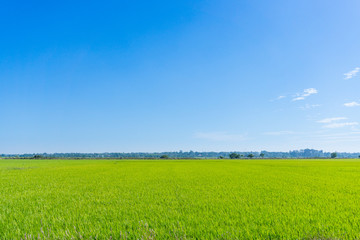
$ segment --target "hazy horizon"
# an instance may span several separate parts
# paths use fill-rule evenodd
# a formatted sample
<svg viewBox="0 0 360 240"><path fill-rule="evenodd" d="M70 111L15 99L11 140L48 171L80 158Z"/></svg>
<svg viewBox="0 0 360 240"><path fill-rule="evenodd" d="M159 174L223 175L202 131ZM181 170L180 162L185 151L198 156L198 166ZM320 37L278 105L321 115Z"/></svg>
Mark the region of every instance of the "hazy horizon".
<svg viewBox="0 0 360 240"><path fill-rule="evenodd" d="M225 151L209 151L185 150L169 151L139 152L87 152L34 152L12 153L0 153L0 154L9 155L21 155L46 154L50 155L55 154L133 154L131 153L138 154L153 154L172 153L187 153L191 152L206 153L211 153L209 152L218 153L224 152L229 153L251 153L249 152L258 153L264 152L273 153L287 153L295 151L302 152L300 151L309 150L322 151L325 153L334 153L332 152L341 153L358 154L360 151L358 152L349 152L331 151L327 151L320 149L291 149L293 150L283 151L270 151L264 150L254 151L256 150L250 151L252 150L246 151L237 150Z"/></svg>

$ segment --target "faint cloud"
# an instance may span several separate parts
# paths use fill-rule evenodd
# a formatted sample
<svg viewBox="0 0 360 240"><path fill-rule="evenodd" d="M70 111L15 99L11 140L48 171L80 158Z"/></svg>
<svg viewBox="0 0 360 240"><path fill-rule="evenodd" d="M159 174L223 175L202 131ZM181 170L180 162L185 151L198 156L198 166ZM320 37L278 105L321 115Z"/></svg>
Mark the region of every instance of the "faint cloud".
<svg viewBox="0 0 360 240"><path fill-rule="evenodd" d="M359 124L358 122L344 122L342 123L334 123L323 126L325 128L340 128L348 126L355 126Z"/></svg>
<svg viewBox="0 0 360 240"><path fill-rule="evenodd" d="M274 136L283 135L287 135L296 134L295 132L291 131L277 131L273 132L265 132L264 135L270 135Z"/></svg>
<svg viewBox="0 0 360 240"><path fill-rule="evenodd" d="M304 97L297 97L292 100L295 101L304 100L306 98Z"/></svg>
<svg viewBox="0 0 360 240"><path fill-rule="evenodd" d="M306 104L305 106L301 106L300 109L305 110L316 108L322 106L319 104L315 104L309 105L311 104Z"/></svg>
<svg viewBox="0 0 360 240"><path fill-rule="evenodd" d="M243 140L245 139L244 135L234 134L230 134L226 132L198 132L194 134L194 138L202 139L206 140L215 141L236 141Z"/></svg>
<svg viewBox="0 0 360 240"><path fill-rule="evenodd" d="M348 118L344 117L336 117L332 118L327 118L322 120L316 121L319 123L331 123L337 121L345 120Z"/></svg>
<svg viewBox="0 0 360 240"><path fill-rule="evenodd" d="M355 69L349 72L344 74L345 75L344 79L347 80L352 78L355 77L360 70L359 66L358 68L357 66Z"/></svg>
<svg viewBox="0 0 360 240"><path fill-rule="evenodd" d="M302 93L295 94L297 95L292 99L292 101L296 101L303 100L307 97L314 94L316 94L319 92L314 88L307 88L309 89L305 89Z"/></svg>
<svg viewBox="0 0 360 240"><path fill-rule="evenodd" d="M353 107L360 106L360 103L354 101L354 102L345 103L344 106L349 107Z"/></svg>
<svg viewBox="0 0 360 240"><path fill-rule="evenodd" d="M321 134L309 135L310 138L320 140L318 141L325 142L330 142L349 141L359 141L360 139L360 133L359 131L355 131L353 132L345 132L333 134Z"/></svg>
<svg viewBox="0 0 360 240"><path fill-rule="evenodd" d="M272 102L280 100L286 98L286 96L285 95L281 95L276 98L274 99L269 100Z"/></svg>
<svg viewBox="0 0 360 240"><path fill-rule="evenodd" d="M340 121L348 119L345 117L336 117L334 118L327 118L316 122L326 124L322 126L324 127L322 128L332 128L330 129L336 128L340 128L348 126L355 126L359 124L358 122L338 122Z"/></svg>

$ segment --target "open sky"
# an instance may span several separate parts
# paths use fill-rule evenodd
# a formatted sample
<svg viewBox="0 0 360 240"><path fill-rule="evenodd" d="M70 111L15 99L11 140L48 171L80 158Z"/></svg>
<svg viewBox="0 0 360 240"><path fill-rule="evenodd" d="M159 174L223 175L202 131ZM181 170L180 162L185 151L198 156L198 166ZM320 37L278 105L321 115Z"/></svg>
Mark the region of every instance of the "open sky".
<svg viewBox="0 0 360 240"><path fill-rule="evenodd" d="M244 151L253 150L286 151L295 149L312 148L330 151L360 152L360 0L333 1L321 0L307 0L297 1L281 0L267 1L239 0L119 1L13 1L1 2L0 14L0 153L69 152L111 152L196 150L201 151Z"/></svg>

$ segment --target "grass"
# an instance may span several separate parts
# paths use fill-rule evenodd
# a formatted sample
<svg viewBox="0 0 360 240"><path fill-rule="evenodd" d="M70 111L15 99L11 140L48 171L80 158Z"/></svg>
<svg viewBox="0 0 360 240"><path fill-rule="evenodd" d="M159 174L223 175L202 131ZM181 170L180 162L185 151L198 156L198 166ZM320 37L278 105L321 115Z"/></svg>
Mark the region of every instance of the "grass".
<svg viewBox="0 0 360 240"><path fill-rule="evenodd" d="M360 239L360 161L352 160L186 160L181 161L169 160L154 161L124 160L0 160L0 239Z"/></svg>

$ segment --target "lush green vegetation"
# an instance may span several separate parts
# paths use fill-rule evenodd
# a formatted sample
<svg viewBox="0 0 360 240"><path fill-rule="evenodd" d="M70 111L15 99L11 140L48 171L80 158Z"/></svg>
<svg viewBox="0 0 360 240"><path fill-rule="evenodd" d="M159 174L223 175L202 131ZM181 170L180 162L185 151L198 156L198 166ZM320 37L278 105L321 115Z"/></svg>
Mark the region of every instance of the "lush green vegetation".
<svg viewBox="0 0 360 240"><path fill-rule="evenodd" d="M81 238L88 239L175 239L306 239L360 239L360 161L352 160L187 160L180 161L168 160L155 161L95 160L0 160L0 239L30 239L34 238L57 239Z"/></svg>

